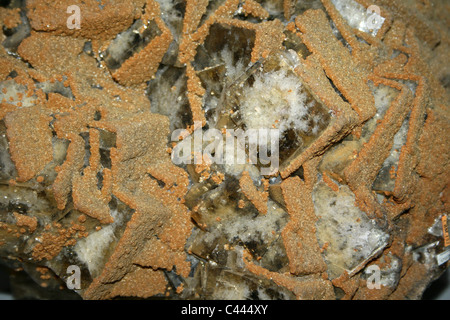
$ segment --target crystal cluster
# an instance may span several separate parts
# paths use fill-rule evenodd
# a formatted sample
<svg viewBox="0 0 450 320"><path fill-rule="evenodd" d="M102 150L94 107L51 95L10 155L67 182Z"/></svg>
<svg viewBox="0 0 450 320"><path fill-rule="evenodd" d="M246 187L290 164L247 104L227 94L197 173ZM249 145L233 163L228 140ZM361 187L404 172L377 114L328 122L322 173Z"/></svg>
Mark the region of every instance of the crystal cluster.
<svg viewBox="0 0 450 320"><path fill-rule="evenodd" d="M0 263L9 269L15 298L117 299L122 298L194 299L419 299L428 285L446 270L449 246L445 220L450 208L450 147L446 139L450 133L449 10L447 1L353 0L181 0L83 1L11 0L0 6L0 160ZM258 148L269 146L268 154L278 156L276 170L267 174L263 160L243 162L218 162L208 155L209 139L196 143L196 138L214 130L222 134L270 129L279 132L276 146L260 139ZM193 152L187 154L190 161L175 163L172 156L181 144L193 145ZM69 24L68 6L78 6L81 17L79 29ZM255 146L244 141L242 148L249 153Z"/></svg>

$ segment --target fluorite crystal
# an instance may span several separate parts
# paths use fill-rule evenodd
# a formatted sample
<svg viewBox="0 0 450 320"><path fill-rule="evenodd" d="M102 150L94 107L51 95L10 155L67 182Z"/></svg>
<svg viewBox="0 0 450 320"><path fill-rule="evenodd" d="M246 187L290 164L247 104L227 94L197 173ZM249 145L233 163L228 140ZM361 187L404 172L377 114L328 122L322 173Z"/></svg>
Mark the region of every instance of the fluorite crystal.
<svg viewBox="0 0 450 320"><path fill-rule="evenodd" d="M448 267L449 240L445 222L450 208L450 147L446 138L450 135L449 48L449 7L445 0L424 1L378 0L193 0L71 1L2 1L0 61L0 264L9 270L13 295L17 298L111 299L128 298L187 299L419 299L427 287ZM275 130L278 141L250 140L249 131ZM217 161L221 151L210 142L238 142L224 151L227 161ZM80 9L81 27L75 28L68 23L74 13L67 8L74 5ZM234 148L257 157L240 162ZM184 146L188 161L176 162L174 156ZM264 156L277 157L276 166L265 162ZM247 140L240 140L236 132L247 133Z"/></svg>

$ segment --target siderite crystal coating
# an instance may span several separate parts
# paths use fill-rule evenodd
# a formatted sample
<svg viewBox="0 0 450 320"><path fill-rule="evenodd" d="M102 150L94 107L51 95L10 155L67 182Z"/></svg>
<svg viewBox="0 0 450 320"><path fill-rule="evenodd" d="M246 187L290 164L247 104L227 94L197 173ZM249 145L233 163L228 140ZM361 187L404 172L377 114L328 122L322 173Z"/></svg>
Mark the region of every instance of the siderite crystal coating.
<svg viewBox="0 0 450 320"><path fill-rule="evenodd" d="M425 289L447 269L450 246L446 221L450 208L450 36L450 2L443 0L107 0L11 0L0 6L0 177L0 263L10 269L13 292L17 298L73 298L94 299L137 298L180 299L420 299ZM201 152L209 147L203 140L189 157L204 161L173 162L173 154L188 136L198 137L212 129L225 133L229 130L275 129L279 134L279 168L270 174L262 174L263 162L234 163L213 161Z"/></svg>

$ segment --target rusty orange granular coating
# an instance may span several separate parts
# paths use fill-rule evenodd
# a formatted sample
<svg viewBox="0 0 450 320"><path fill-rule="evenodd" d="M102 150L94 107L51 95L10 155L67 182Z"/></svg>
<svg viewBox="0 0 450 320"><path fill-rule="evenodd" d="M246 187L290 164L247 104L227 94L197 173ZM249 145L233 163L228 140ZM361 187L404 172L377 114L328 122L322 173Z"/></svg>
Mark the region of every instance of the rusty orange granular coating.
<svg viewBox="0 0 450 320"><path fill-rule="evenodd" d="M242 8L246 15L251 15L262 19L266 19L269 17L269 13L257 2L253 0L246 0Z"/></svg>
<svg viewBox="0 0 450 320"><path fill-rule="evenodd" d="M268 197L268 193L266 190L262 191L259 191L254 184L248 172L249 171L244 171L241 178L239 182L240 187L243 193L251 202L261 214L267 214L268 209L267 205Z"/></svg>
<svg viewBox="0 0 450 320"><path fill-rule="evenodd" d="M325 242L325 243L320 250L321 252L322 253L327 250L329 246L329 242Z"/></svg>
<svg viewBox="0 0 450 320"><path fill-rule="evenodd" d="M218 185L220 185L225 179L225 175L223 173L220 172L212 174L211 179Z"/></svg>
<svg viewBox="0 0 450 320"><path fill-rule="evenodd" d="M320 253L320 248L316 238L307 236L309 234L315 234L315 225L317 218L314 212L314 205L312 199L312 189L316 180L317 164L317 159L306 164L305 173L305 182L297 177L286 179L281 185L283 195L287 210L290 216L290 220L282 232L283 241L286 248L286 252L290 262L290 272L293 274L312 274L326 271L326 265Z"/></svg>
<svg viewBox="0 0 450 320"><path fill-rule="evenodd" d="M78 221L81 223L84 223L86 220L86 216L85 215L81 215L78 217Z"/></svg>
<svg viewBox="0 0 450 320"><path fill-rule="evenodd" d="M309 280L300 280L288 273L284 274L273 272L255 264L249 252L245 249L243 256L244 265L253 273L274 281L277 284L293 292L299 300L309 300L313 299L318 300L326 300L335 299L333 288L331 281L322 279L321 277L310 278Z"/></svg>
<svg viewBox="0 0 450 320"><path fill-rule="evenodd" d="M311 51L319 57L324 70L336 86L345 96L353 109L358 112L361 120L365 121L374 115L376 111L374 103L374 98L369 89L364 79L367 77L367 71L357 65L348 51L332 34L330 27L323 11L319 10L309 10L301 17L296 17L296 24L302 33L302 39ZM339 56L339 59L332 59L335 55Z"/></svg>
<svg viewBox="0 0 450 320"><path fill-rule="evenodd" d="M66 35L90 39L113 39L118 33L127 29L140 14L139 1L131 1L127 3L115 2L105 2L101 7L96 0L82 1L78 0L70 2L64 1L55 2L50 0L31 0L27 2L28 16L32 30L44 31L51 34L58 35ZM67 28L67 20L69 16L66 12L70 5L77 5L80 9L82 16L81 25L79 29L71 29Z"/></svg>
<svg viewBox="0 0 450 320"><path fill-rule="evenodd" d="M152 15L156 16L155 21L157 25L162 32L162 34L153 39L147 46L138 53L134 55L123 63L121 67L112 74L114 79L120 83L127 86L140 84L151 79L156 72L159 65L164 55L168 49L173 39L173 37L169 29L159 16L159 8L156 6L148 6L146 10L153 10ZM153 0L149 2L157 3Z"/></svg>
<svg viewBox="0 0 450 320"><path fill-rule="evenodd" d="M136 294L148 296L164 291L163 287L166 283L164 275L159 271L152 272L147 267L172 269L175 265L178 273L186 277L190 270L184 250L184 245L192 227L190 223L190 215L186 207L177 201L187 190L187 183L184 171L171 163L170 157L165 151L165 138L168 134L168 119L162 116L150 114L143 116L139 115L129 120L128 125L111 128L117 135L116 145L118 149L112 149L111 156L112 165L111 170L114 180L112 191L120 200L136 210L116 248L102 272L84 293L85 298L90 299L107 298L112 294L117 295L121 293L129 295L132 291L122 283L128 278L132 284L135 278L144 277L150 277L155 278L155 285ZM134 186L128 182L129 169L127 159L132 159L136 173L141 173L141 178L133 182ZM145 152L136 157L133 146L145 141L149 144L144 148ZM155 179L161 179L172 192L168 192L167 188L161 188ZM118 280L123 278L123 281L111 282L111 278ZM133 244L140 242L144 245L138 247ZM132 192L127 188L132 188L138 192ZM148 171L152 177L146 175ZM151 237L152 233L158 237ZM123 267L117 269L118 264ZM136 285L143 282L136 281ZM159 226L154 229L153 225Z"/></svg>
<svg viewBox="0 0 450 320"><path fill-rule="evenodd" d="M12 29L18 26L21 22L20 12L20 8L15 8L13 9L7 10L6 16L4 18L3 25L8 29Z"/></svg>
<svg viewBox="0 0 450 320"><path fill-rule="evenodd" d="M111 199L110 193L111 191L111 185L108 183L104 183L101 190L98 189L97 184L97 175L100 158L99 149L99 132L95 129L90 129L89 134L91 147L90 166L84 169L83 176L77 174L73 175L72 180L73 186L72 195L75 208L80 211L98 220L104 224L108 224L114 222L114 220L110 214L110 210L108 204ZM110 180L106 178L105 182L110 182Z"/></svg>
<svg viewBox="0 0 450 320"><path fill-rule="evenodd" d="M50 269L46 267L36 267L36 271L40 273L40 278L44 280L47 280L51 278Z"/></svg>
<svg viewBox="0 0 450 320"><path fill-rule="evenodd" d="M323 176L323 180L333 191L338 192L339 190L339 186L329 177L327 173L324 173Z"/></svg>
<svg viewBox="0 0 450 320"><path fill-rule="evenodd" d="M184 283L182 283L176 288L176 292L179 294L181 294L183 292L184 288Z"/></svg>
<svg viewBox="0 0 450 320"><path fill-rule="evenodd" d="M29 229L30 232L32 233L36 230L37 226L37 219L36 217L32 217L20 214L16 212L13 213L16 220L16 225L20 227L25 226Z"/></svg>
<svg viewBox="0 0 450 320"><path fill-rule="evenodd" d="M21 109L8 113L5 117L5 122L7 129L7 135L10 142L10 149L11 157L15 164L18 172L18 181L28 181L39 173L45 166L49 162L53 159L52 134L48 124L52 118L39 106L34 106L25 109ZM32 126L26 125L31 122L35 124ZM30 145L30 141L34 141L34 143Z"/></svg>
<svg viewBox="0 0 450 320"><path fill-rule="evenodd" d="M150 268L141 268L137 266L134 266L133 270L126 274L124 278L113 287L110 292L104 292L106 299L118 296L122 296L146 298L158 294L164 293L165 289L167 285L167 281L162 270L154 270ZM141 285L145 283L145 286Z"/></svg>
<svg viewBox="0 0 450 320"><path fill-rule="evenodd" d="M442 225L444 240L444 245L445 247L450 246L450 239L447 220L447 215L444 214L442 217Z"/></svg>
<svg viewBox="0 0 450 320"><path fill-rule="evenodd" d="M81 169L83 165L84 161L84 143L83 139L79 136L74 134L69 134L68 137L71 142L69 145L67 152L66 161L60 166L56 168L58 174L54 182L52 187L55 197L57 203L57 207L61 210L65 208L71 188L72 184L73 175Z"/></svg>
<svg viewBox="0 0 450 320"><path fill-rule="evenodd" d="M59 234L47 233L43 233L40 238L40 241L34 246L32 254L33 258L37 260L35 261L40 261L44 259L50 260L57 256L64 246L66 246L70 236L72 236L68 233Z"/></svg>
<svg viewBox="0 0 450 320"><path fill-rule="evenodd" d="M20 45L18 49L18 53L33 65L49 75L66 70L67 66L77 64L71 57L82 51L84 41L80 39L75 39L64 37L51 36L45 33L32 33L30 37L26 38ZM55 53L68 50L71 54L61 56Z"/></svg>

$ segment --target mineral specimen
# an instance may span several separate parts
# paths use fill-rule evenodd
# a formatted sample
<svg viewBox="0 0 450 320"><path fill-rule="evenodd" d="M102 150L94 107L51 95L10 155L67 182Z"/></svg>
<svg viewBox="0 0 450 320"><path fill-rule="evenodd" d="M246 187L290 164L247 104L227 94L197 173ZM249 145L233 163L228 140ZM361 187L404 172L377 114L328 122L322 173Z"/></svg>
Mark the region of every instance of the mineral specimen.
<svg viewBox="0 0 450 320"><path fill-rule="evenodd" d="M1 2L0 13L2 30L0 52L0 262L11 270L12 289L17 298L72 298L95 299L138 298L181 299L419 299L426 288L446 270L450 254L447 216L450 210L450 67L449 60L450 4L445 0L133 0L129 1L107 0L13 0ZM252 141L252 132L277 131L275 144L264 138ZM184 162L173 161L181 145L189 147ZM253 155L244 162L235 150ZM79 13L80 26L68 23Z"/></svg>

